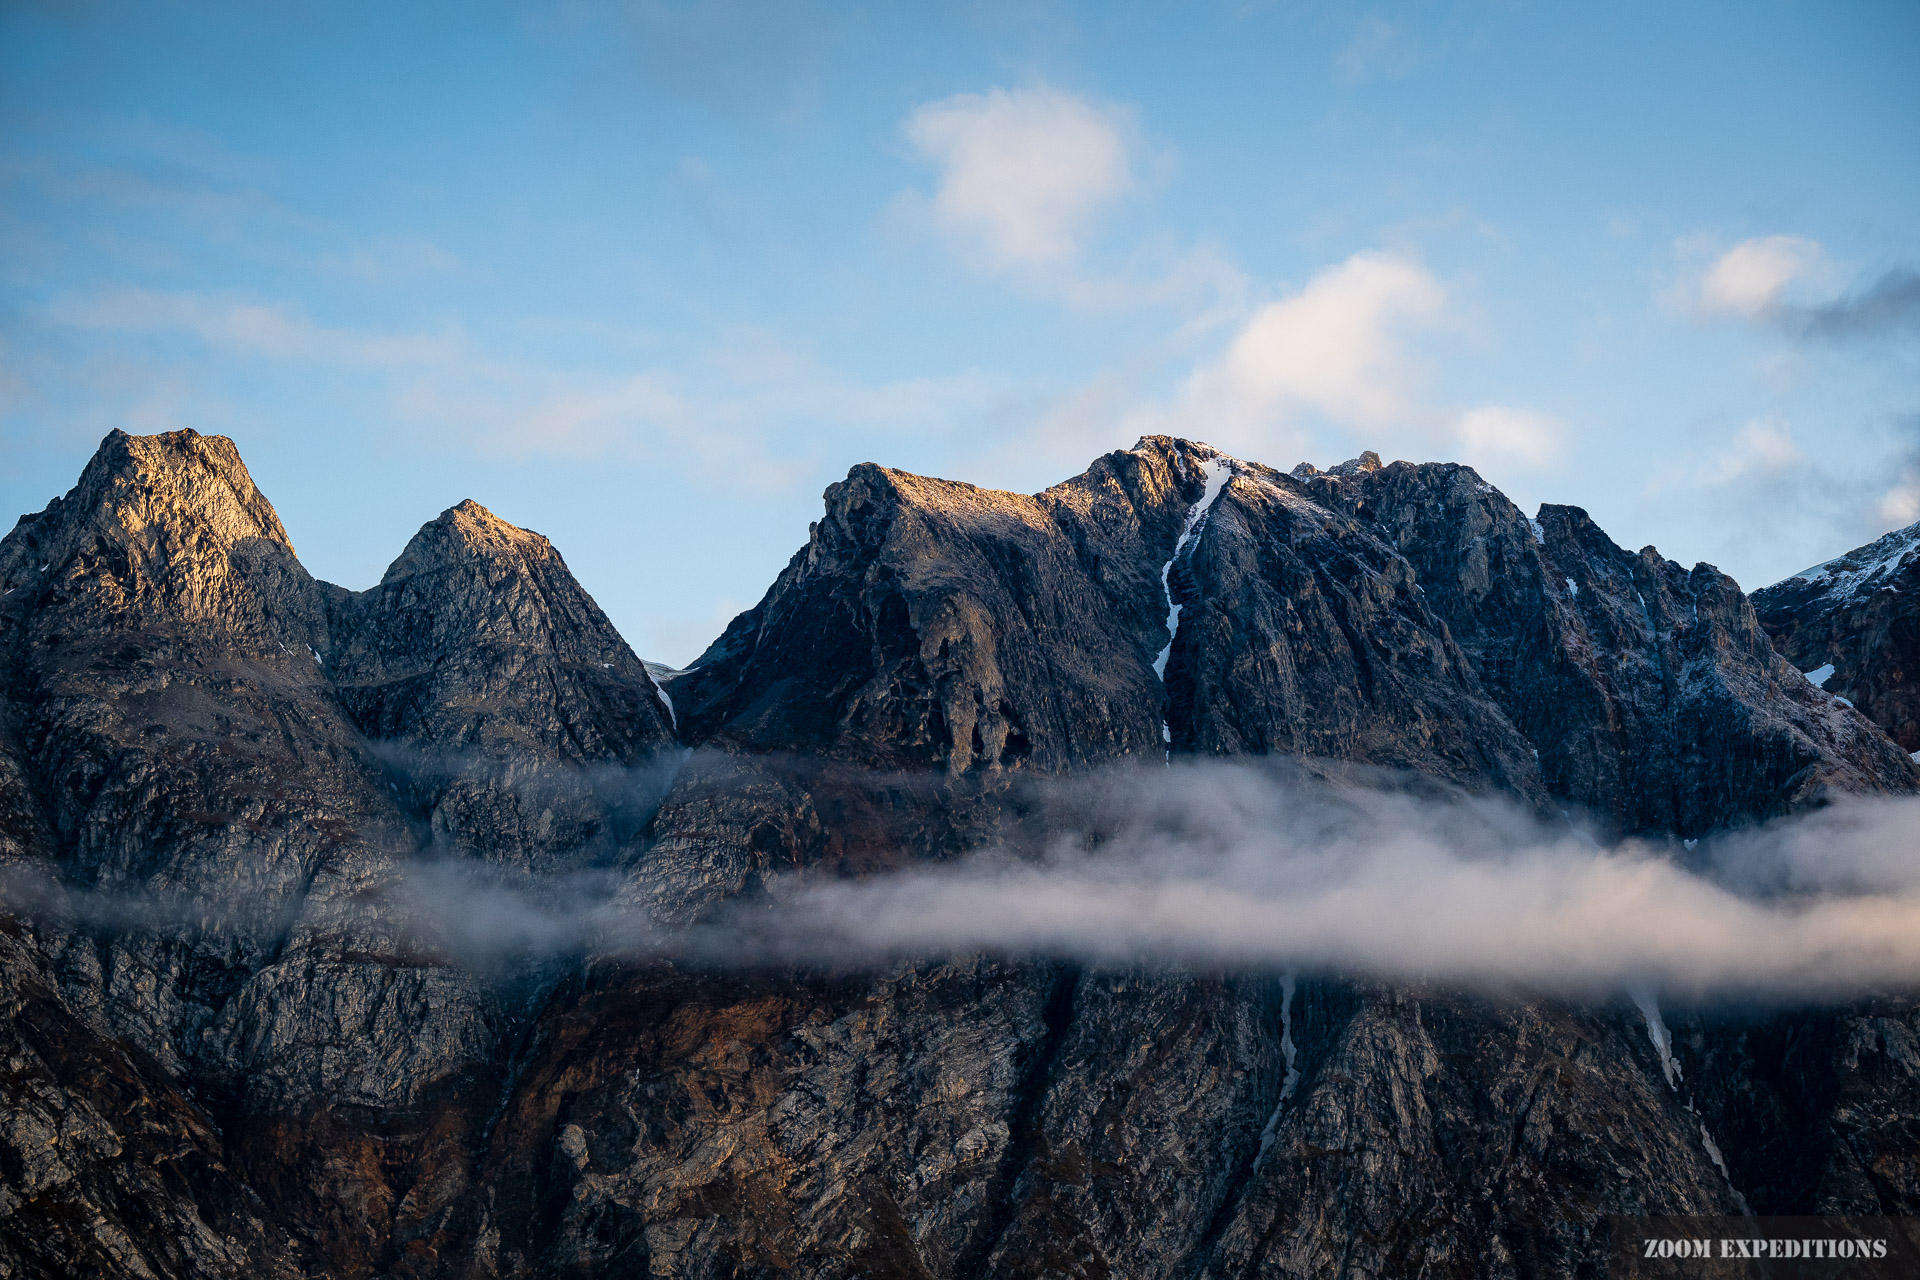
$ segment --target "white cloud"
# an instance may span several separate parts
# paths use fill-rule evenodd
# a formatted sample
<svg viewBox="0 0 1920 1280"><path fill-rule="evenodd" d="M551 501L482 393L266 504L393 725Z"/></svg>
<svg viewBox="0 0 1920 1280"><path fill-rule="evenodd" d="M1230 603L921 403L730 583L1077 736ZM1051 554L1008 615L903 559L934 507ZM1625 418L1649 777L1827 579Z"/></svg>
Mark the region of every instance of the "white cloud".
<svg viewBox="0 0 1920 1280"><path fill-rule="evenodd" d="M389 237L354 249L349 252L325 255L317 263L323 270L350 277L369 284L384 285L413 281L425 276L446 275L460 271L464 265L458 257L431 241L410 237Z"/></svg>
<svg viewBox="0 0 1920 1280"><path fill-rule="evenodd" d="M1263 306L1254 312L1221 356L1192 373L1175 404L1154 414L1171 419L1154 428L1187 430L1243 447L1260 445L1305 409L1343 426L1378 429L1402 426L1417 416L1421 367L1402 342L1405 332L1448 324L1446 290L1424 266L1404 256L1363 251L1318 274L1298 293Z"/></svg>
<svg viewBox="0 0 1920 1280"><path fill-rule="evenodd" d="M1423 264L1405 254L1365 250L1321 271L1296 292L1256 308L1243 317L1219 353L1199 360L1169 398L1149 398L1146 368L1110 369L1062 398L1019 443L1020 458L1065 464L1145 434L1169 434L1206 441L1249 458L1284 466L1326 446L1325 427L1346 438L1334 449L1408 449L1406 456L1439 457L1507 468L1542 469L1561 461L1571 429L1562 418L1536 409L1504 404L1450 405L1432 395L1429 361L1412 341L1419 335L1458 327L1447 289Z"/></svg>
<svg viewBox="0 0 1920 1280"><path fill-rule="evenodd" d="M1552 415L1522 408L1497 405L1486 405L1473 408L1460 415L1453 432L1471 462L1488 455L1498 460L1512 460L1536 468L1550 465L1560 457L1568 429L1564 421Z"/></svg>
<svg viewBox="0 0 1920 1280"><path fill-rule="evenodd" d="M1707 270L1698 285L1696 305L1702 314L1762 318L1781 307L1788 289L1797 282L1817 280L1828 274L1828 264L1822 245L1810 238L1788 235L1776 235L1745 240L1720 256Z"/></svg>
<svg viewBox="0 0 1920 1280"><path fill-rule="evenodd" d="M990 264L1002 268L1053 265L1073 260L1092 215L1131 188L1135 180L1125 111L1044 85L1036 88L958 95L918 107L905 122L908 141L940 168L939 182L931 201L934 217L945 230L983 252Z"/></svg>
<svg viewBox="0 0 1920 1280"><path fill-rule="evenodd" d="M1335 67L1341 79L1350 84L1373 78L1393 78L1405 74L1417 60L1418 52L1407 31L1376 16L1368 16L1360 22L1352 39L1335 59Z"/></svg>

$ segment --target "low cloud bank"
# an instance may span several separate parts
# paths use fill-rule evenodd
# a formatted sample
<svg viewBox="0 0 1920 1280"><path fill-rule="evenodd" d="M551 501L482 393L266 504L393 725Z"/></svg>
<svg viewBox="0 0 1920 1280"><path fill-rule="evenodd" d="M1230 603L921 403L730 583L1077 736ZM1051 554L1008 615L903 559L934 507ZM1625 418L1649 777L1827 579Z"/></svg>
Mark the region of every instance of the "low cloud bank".
<svg viewBox="0 0 1920 1280"><path fill-rule="evenodd" d="M528 954L628 955L731 968L787 964L857 968L976 952L1070 958L1080 962L1327 971L1503 992L1606 996L1628 986L1678 997L1839 997L1920 986L1920 798L1859 799L1702 841L1695 847L1633 840L1603 845L1574 823L1545 821L1500 797L1465 797L1390 779L1338 783L1267 763L1193 762L1038 786L1003 842L963 858L849 880L792 872L689 929L669 929L617 904L621 870L536 877L441 860L412 866L369 909L425 947L489 968ZM53 911L104 927L206 927L235 909L30 888L18 875L0 886L14 910Z"/></svg>
<svg viewBox="0 0 1920 1280"><path fill-rule="evenodd" d="M1920 985L1920 799L1858 800L1685 846L1629 840L1604 847L1575 825L1546 823L1498 797L1467 798L1290 778L1258 765L1205 763L1088 786L1056 810L1080 812L1036 860L989 852L962 861L857 881L792 881L774 886L775 904L756 914L741 909L707 941L740 932L784 959L926 956L981 949L1072 957L1086 961L1324 970L1479 988L1584 995L1648 986L1679 996L1830 996Z"/></svg>

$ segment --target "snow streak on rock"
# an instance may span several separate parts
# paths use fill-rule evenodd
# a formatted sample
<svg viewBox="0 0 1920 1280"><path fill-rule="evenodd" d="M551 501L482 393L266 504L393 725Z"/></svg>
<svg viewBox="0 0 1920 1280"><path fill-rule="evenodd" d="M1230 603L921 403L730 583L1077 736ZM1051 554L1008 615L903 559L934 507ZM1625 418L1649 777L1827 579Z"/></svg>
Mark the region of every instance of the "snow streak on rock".
<svg viewBox="0 0 1920 1280"><path fill-rule="evenodd" d="M1677 1058L1673 1055L1671 1034L1660 1013L1655 995L1649 989L1635 988L1629 992L1646 1021L1649 1036L1654 1045L1670 1088L1679 1093L1682 1070ZM1724 1179L1743 1213L1752 1213L1745 1199L1733 1182L1722 1153L1705 1122L1700 1122L1700 1132L1704 1149ZM1686 1109L1691 1113L1694 1109L1691 1097L1685 1100Z"/></svg>
<svg viewBox="0 0 1920 1280"><path fill-rule="evenodd" d="M649 667L646 667L647 674L663 707L667 713L671 725L677 732L677 719L672 700L659 676Z"/></svg>
<svg viewBox="0 0 1920 1280"><path fill-rule="evenodd" d="M1661 1016L1656 999L1652 992L1642 988L1636 988L1629 993L1645 1019L1649 1036L1656 1050L1669 1086L1677 1092L1682 1073L1680 1065L1671 1050L1671 1036Z"/></svg>
<svg viewBox="0 0 1920 1280"><path fill-rule="evenodd" d="M1297 1088L1300 1078L1297 1062L1297 1048L1291 1034L1291 1007L1296 989L1296 975L1290 972L1283 978L1281 1016L1282 1029L1281 1046L1286 1069L1282 1088L1274 1110L1261 1133L1259 1149L1252 1168L1256 1173L1265 1161L1276 1139L1278 1126L1285 1106Z"/></svg>
<svg viewBox="0 0 1920 1280"><path fill-rule="evenodd" d="M1164 683L1165 671L1177 633L1183 606L1174 600L1170 574L1204 525L1204 521L1235 472L1232 460L1219 456L1201 463L1206 480L1203 496L1189 511L1185 525L1170 558L1163 567L1161 578L1163 590L1169 609L1166 626L1169 634L1168 642L1155 659L1153 666L1156 674ZM1170 754L1171 738L1170 725L1163 718L1162 737Z"/></svg>

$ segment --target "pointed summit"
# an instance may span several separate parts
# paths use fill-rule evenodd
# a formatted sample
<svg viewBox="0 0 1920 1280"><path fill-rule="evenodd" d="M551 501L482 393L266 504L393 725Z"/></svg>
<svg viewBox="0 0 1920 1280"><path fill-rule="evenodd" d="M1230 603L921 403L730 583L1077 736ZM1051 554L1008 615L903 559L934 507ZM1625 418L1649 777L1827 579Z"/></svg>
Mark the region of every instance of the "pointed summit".
<svg viewBox="0 0 1920 1280"><path fill-rule="evenodd" d="M569 756L628 759L673 741L669 713L646 669L543 535L513 525L469 498L423 526L375 587L335 607L335 647L328 665L343 699L369 735L460 748L538 744Z"/></svg>
<svg viewBox="0 0 1920 1280"><path fill-rule="evenodd" d="M444 570L469 561L516 562L524 565L559 560L558 554L544 536L509 523L472 499L465 499L422 527L383 576L382 584L392 583L416 574Z"/></svg>
<svg viewBox="0 0 1920 1280"><path fill-rule="evenodd" d="M72 490L37 514L25 516L0 545L0 592L27 591L33 604L81 612L93 628L207 626L257 644L279 647L308 644L318 617L317 596L272 506L258 490L231 439L186 430L139 437L116 430L108 435Z"/></svg>

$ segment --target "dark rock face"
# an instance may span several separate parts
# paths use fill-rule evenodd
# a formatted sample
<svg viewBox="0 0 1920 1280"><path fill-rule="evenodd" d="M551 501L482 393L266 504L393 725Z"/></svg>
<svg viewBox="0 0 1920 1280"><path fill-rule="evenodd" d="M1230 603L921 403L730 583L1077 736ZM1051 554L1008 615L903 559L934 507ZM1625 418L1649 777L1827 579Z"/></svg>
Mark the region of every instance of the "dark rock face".
<svg viewBox="0 0 1920 1280"><path fill-rule="evenodd" d="M1753 594L1757 615L1781 653L1801 672L1833 668L1820 686L1829 694L1845 698L1886 731L1907 752L1920 752L1920 523L1892 532L1870 544Z"/></svg>
<svg viewBox="0 0 1920 1280"><path fill-rule="evenodd" d="M1021 827L1029 782L1180 754L1278 754L1594 810L1625 831L1689 835L1859 791L1910 792L1920 778L1904 751L1776 658L1747 601L1723 574L1617 549L1575 508L1544 508L1535 526L1467 469L1361 460L1285 475L1190 442L1151 437L1032 497L857 466L778 581L664 696L546 541L465 502L425 526L376 588L356 595L309 579L229 442L190 434L109 438L74 490L0 545L0 865L144 897L201 893L257 904L242 920L117 929L74 915L0 921L0 986L10 1017L0 1101L0 1276L1030 1276L1595 1275L1610 1212L1919 1211L1920 1028L1910 1003L1674 1022L1685 1084L1673 1083L1633 1009L1485 1000L1320 977L1093 969L977 956L868 975L706 970L608 957L477 969L408 928L405 877L446 859L506 875L598 869L662 921L690 921L791 869L852 876L950 854Z"/></svg>
<svg viewBox="0 0 1920 1280"><path fill-rule="evenodd" d="M1842 1214L1878 1213L1877 1205L1920 1203L1920 1007L1911 997L1882 997L1845 1010L1813 1009L1756 1021L1691 1019L1675 1024L1675 1046L1703 1117L1724 1146L1732 1178L1756 1213L1810 1212Z"/></svg>
<svg viewBox="0 0 1920 1280"><path fill-rule="evenodd" d="M1626 833L1697 835L1747 818L1778 815L1817 802L1830 791L1901 792L1914 785L1912 765L1848 708L1823 695L1777 658L1749 603L1732 580L1704 563L1688 571L1647 548L1634 555L1618 547L1578 508L1548 505L1532 521L1467 467L1399 462L1341 476L1312 476L1305 482L1316 499L1377 523L1412 565L1430 603L1468 656L1485 689L1540 752L1540 768L1550 792L1600 815Z"/></svg>

